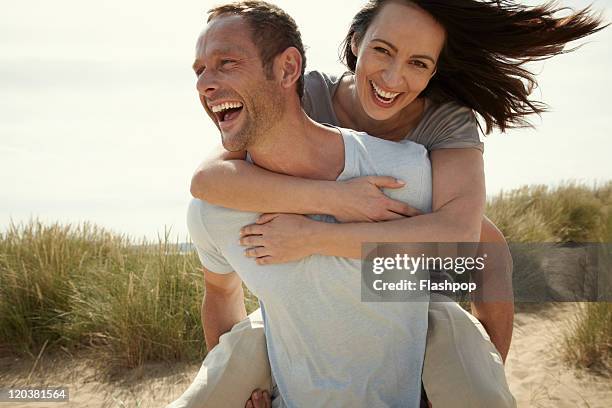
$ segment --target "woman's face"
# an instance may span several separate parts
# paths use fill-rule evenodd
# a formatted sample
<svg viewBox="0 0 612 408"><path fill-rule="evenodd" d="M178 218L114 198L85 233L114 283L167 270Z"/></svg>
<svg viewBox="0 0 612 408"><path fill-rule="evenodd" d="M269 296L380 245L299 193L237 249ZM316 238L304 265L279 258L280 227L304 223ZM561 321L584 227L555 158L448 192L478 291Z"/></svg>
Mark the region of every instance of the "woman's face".
<svg viewBox="0 0 612 408"><path fill-rule="evenodd" d="M358 57L355 72L355 86L357 95L366 114L376 120L387 120L409 105L425 88L436 70L437 62L445 40L445 30L429 14L416 6L403 2L389 2L383 6L363 36L358 42L354 39L351 45L353 53Z"/></svg>

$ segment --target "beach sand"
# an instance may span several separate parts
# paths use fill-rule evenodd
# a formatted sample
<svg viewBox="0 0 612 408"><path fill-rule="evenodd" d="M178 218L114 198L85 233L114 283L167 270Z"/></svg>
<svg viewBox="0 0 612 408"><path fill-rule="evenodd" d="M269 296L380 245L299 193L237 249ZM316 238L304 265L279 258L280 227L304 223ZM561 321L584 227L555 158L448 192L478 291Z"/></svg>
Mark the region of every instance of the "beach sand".
<svg viewBox="0 0 612 408"><path fill-rule="evenodd" d="M516 313L513 340L506 364L506 374L510 388L520 407L553 407L557 408L582 407L597 408L612 407L612 378L606 378L581 370L572 369L561 361L560 345L562 341L562 335L573 315L577 306L569 303L558 303L543 309Z"/></svg>
<svg viewBox="0 0 612 408"><path fill-rule="evenodd" d="M515 328L512 345L506 365L506 371L510 387L518 402L519 407L555 408L574 407L602 408L612 406L612 380L583 371L570 368L561 361L559 347L563 331L573 315L576 306L572 304L554 304L545 308L533 306L521 307L515 318ZM69 386L71 400L67 403L0 403L0 407L14 408L113 407L162 407L184 391L199 368L199 364L148 364L143 367L114 375L112 381L104 380L96 369L83 358L48 358L42 357L32 371L34 360L7 358L0 359L0 383L3 387L28 385Z"/></svg>

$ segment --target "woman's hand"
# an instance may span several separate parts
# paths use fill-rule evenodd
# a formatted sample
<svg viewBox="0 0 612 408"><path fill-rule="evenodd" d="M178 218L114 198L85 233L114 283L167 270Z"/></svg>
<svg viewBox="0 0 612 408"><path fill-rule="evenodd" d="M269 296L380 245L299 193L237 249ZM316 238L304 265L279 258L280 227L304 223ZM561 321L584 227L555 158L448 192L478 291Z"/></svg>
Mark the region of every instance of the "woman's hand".
<svg viewBox="0 0 612 408"><path fill-rule="evenodd" d="M318 222L301 215L289 214L262 214L255 224L248 225L242 228L240 234L240 245L247 247L245 255L253 259L260 265L268 264L285 263L301 259L314 253L314 249L309 242L315 227Z"/></svg>
<svg viewBox="0 0 612 408"><path fill-rule="evenodd" d="M385 188L391 188L395 189L404 187L405 183L392 177L382 176L364 176L337 183L338 187L333 197L329 197L334 200L333 205L334 210L331 215L341 222L368 222L385 221L419 215L420 211L400 201L394 200L385 195L380 189Z"/></svg>

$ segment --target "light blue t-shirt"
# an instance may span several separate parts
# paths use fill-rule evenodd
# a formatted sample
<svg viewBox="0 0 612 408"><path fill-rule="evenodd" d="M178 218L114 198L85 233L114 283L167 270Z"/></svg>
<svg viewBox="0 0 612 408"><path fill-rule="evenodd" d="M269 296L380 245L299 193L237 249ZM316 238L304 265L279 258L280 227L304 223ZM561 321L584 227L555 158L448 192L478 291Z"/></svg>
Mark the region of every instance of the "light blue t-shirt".
<svg viewBox="0 0 612 408"><path fill-rule="evenodd" d="M313 255L296 262L261 266L244 255L244 248L239 245L239 229L255 221L260 214L238 211L212 205L200 200L192 200L188 212L188 227L202 263L209 270L216 273L237 273L251 291L259 298L264 318L268 351L273 376L282 400L276 399L273 406L305 407L418 407L420 402L421 376L426 341L428 302L361 302L361 261L347 258ZM341 128L345 151L345 166L338 181L366 175L383 175L396 177L407 182L404 188L384 191L390 196L425 212L431 212L432 182L431 169L427 151L422 145L407 141L400 143L391 142ZM322 221L335 222L332 216L312 216Z"/></svg>

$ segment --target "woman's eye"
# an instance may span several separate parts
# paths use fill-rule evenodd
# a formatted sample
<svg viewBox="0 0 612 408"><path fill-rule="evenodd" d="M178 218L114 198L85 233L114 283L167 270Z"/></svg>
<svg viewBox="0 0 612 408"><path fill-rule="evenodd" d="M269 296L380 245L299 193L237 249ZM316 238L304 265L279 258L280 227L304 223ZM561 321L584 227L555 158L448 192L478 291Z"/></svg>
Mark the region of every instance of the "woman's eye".
<svg viewBox="0 0 612 408"><path fill-rule="evenodd" d="M422 68L424 69L428 68L427 64L426 64L421 61L415 60L416 61L412 61L412 64L418 67L418 68Z"/></svg>
<svg viewBox="0 0 612 408"><path fill-rule="evenodd" d="M388 55L389 55L389 51L386 49L382 47L374 47L374 50L380 53L382 53Z"/></svg>

